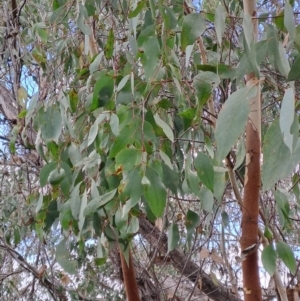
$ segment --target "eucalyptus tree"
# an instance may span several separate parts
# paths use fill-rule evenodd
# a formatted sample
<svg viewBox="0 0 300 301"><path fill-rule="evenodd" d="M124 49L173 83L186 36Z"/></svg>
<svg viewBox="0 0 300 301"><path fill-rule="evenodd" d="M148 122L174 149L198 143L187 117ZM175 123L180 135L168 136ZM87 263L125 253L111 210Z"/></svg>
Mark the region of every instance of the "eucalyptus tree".
<svg viewBox="0 0 300 301"><path fill-rule="evenodd" d="M299 163L300 159L298 109L300 47L297 2L233 1L191 3L183 0L102 1L28 0L18 4L14 0L1 2L1 67L0 102L2 115L1 156L1 287L0 292L2 300L122 300L126 294L128 300L231 300L273 298L283 301L298 293L298 241Z"/></svg>

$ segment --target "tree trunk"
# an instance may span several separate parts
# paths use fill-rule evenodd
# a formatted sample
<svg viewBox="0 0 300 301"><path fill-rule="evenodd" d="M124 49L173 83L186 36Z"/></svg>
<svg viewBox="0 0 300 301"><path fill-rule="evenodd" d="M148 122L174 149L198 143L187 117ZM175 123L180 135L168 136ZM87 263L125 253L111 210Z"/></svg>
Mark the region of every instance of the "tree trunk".
<svg viewBox="0 0 300 301"><path fill-rule="evenodd" d="M190 260L182 253L176 249L168 253L171 263L178 272L188 278L191 282L195 283L200 290L212 300L221 301L242 301L238 297L231 292L230 289L223 285L215 285L210 276L205 273L198 265ZM161 254L167 254L168 250L168 239L166 234L160 231L153 225L144 217L140 215L139 219L139 223L140 227L139 232L149 243L153 247L158 249ZM251 301L255 301L254 299Z"/></svg>
<svg viewBox="0 0 300 301"><path fill-rule="evenodd" d="M257 91L256 96L250 99L251 108L246 129L246 168L245 177L244 196L242 216L242 229L241 246L242 252L249 247L257 243L258 243L258 226L259 204L259 197L261 181L260 178L260 165L261 143L261 118L260 95L259 84L253 73L246 75L246 82L247 86L257 85ZM244 301L262 301L262 295L260 283L258 261L258 254L256 248L253 253L246 257L242 264L243 276ZM244 0L244 13L256 18L256 0ZM252 19L253 23L253 36L254 42L256 42L258 33L257 19Z"/></svg>

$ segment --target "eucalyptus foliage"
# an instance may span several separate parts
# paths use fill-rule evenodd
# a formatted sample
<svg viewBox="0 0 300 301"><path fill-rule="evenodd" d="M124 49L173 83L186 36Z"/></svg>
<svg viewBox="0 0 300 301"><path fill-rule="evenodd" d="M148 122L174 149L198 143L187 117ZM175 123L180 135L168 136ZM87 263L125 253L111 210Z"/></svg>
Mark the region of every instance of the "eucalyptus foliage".
<svg viewBox="0 0 300 301"><path fill-rule="evenodd" d="M239 255L240 218L241 212L228 177L229 168L234 170L238 189L243 192L245 159L244 133L250 106L248 99L255 93L254 87L245 87L244 75L253 71L261 82L262 106L263 151L260 225L271 245L263 251L261 277L269 279L265 271L272 275L277 265L281 275L296 272L299 238L299 171L300 149L298 112L299 108L300 48L300 28L298 24L298 4L293 2L271 4L264 2L258 4L259 42L254 44L251 38L251 18L244 15L241 1L225 1L219 3L191 3L179 0L103 1L28 0L18 6L18 30L14 36L17 46L11 43L12 26L7 22L1 26L1 86L12 95L18 111L12 121L2 107L3 118L0 220L1 273L6 275L0 283L0 300L28 300L31 295L36 300L63 300L60 293L70 300L122 299L124 292L113 256L116 245L126 254L129 248L134 249L136 265L152 270L149 277L164 298L170 294L162 279L171 275L179 284L181 272L168 263L168 254L163 254L162 265L154 263L158 257L154 247L139 231L139 217L144 217L168 235L168 252L178 248L201 267L217 287L222 282L227 289L233 286L231 274L239 279L240 263L233 258ZM56 289L40 281L36 273L42 264L48 267L42 276L55 284ZM8 1L2 1L1 19L12 15ZM170 290L187 300L185 287ZM98 53L93 55L90 42L94 35ZM215 117L207 106L212 100L214 105ZM193 294L210 293L198 287ZM23 257L21 261L14 259L14 251ZM23 280L20 274L35 278ZM15 64L22 66L17 75ZM19 86L15 84L15 77L20 77ZM194 283L186 285L193 292Z"/></svg>

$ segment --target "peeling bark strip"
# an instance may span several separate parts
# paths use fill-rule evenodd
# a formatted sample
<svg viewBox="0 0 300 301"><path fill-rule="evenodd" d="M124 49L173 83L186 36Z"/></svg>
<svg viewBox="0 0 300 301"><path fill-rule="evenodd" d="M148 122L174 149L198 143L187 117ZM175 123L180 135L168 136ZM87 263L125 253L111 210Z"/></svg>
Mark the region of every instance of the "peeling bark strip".
<svg viewBox="0 0 300 301"><path fill-rule="evenodd" d="M257 85L257 91L256 96L249 100L251 108L246 129L246 165L245 178L244 195L242 215L242 236L240 241L242 252L250 246L258 242L258 226L259 204L260 184L261 186L260 171L261 139L261 117L260 94L260 90L259 83L254 74L252 73L246 75L246 82L247 86ZM243 278L244 301L262 301L262 294L260 282L258 262L258 254L256 249L252 254L246 257L242 264ZM244 17L247 15L252 16L256 15L256 0L243 0L244 10ZM253 42L257 42L258 30L257 19L252 19L253 29Z"/></svg>
<svg viewBox="0 0 300 301"><path fill-rule="evenodd" d="M176 249L175 249L168 254L170 258L172 264L177 271L182 274L195 284L200 278L202 282L202 292L208 296L211 300L222 301L242 301L238 297L230 292L230 290L225 288L225 286L216 286L211 279L206 273L202 271L198 265L191 261L183 254ZM157 248L159 252L163 254L167 254L168 248L168 239L166 234L161 232L144 217L140 216L139 219L139 226L140 224L139 232L151 245ZM251 301L255 301L254 299Z"/></svg>
<svg viewBox="0 0 300 301"><path fill-rule="evenodd" d="M129 261L128 266L124 257L124 256L120 250L120 257L121 261L124 284L128 301L139 301L141 300L139 294L138 288L136 280L132 257L130 250L129 251Z"/></svg>

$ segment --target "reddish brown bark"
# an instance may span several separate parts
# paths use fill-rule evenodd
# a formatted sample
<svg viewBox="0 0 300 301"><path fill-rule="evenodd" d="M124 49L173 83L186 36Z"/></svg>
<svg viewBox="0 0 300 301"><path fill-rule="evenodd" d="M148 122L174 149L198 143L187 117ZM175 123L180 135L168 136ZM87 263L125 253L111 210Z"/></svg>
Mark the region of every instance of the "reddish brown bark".
<svg viewBox="0 0 300 301"><path fill-rule="evenodd" d="M250 112L246 132L246 167L244 187L244 195L242 215L242 228L241 247L242 251L246 249L254 244L258 243L258 227L259 205L259 198L261 181L260 176L261 133L261 113L259 83L253 74L247 74L246 79L247 86L256 85L258 89L256 96L250 99ZM260 283L258 260L258 255L257 250L246 258L242 263L243 279L244 301L262 301L262 295ZM256 17L256 0L243 0L244 10L244 14L247 14L252 17ZM253 30L253 42L257 42L258 32L258 27L257 18L252 18Z"/></svg>
<svg viewBox="0 0 300 301"><path fill-rule="evenodd" d="M121 251L120 253L120 257L121 261L124 284L128 301L139 301L141 300L139 294L138 288L135 275L135 271L130 250L129 251L129 262L128 266L127 263Z"/></svg>
<svg viewBox="0 0 300 301"><path fill-rule="evenodd" d="M246 134L247 138L246 147L246 151L248 158L245 183L242 219L242 231L241 246L242 250L258 242L258 224L259 206L258 199L259 201L260 181L260 139L258 131L254 129L252 123L248 122ZM261 301L262 299L261 288L260 283L258 261L258 256L257 251L246 257L242 264L243 276L243 285L245 297L244 298L245 301Z"/></svg>

